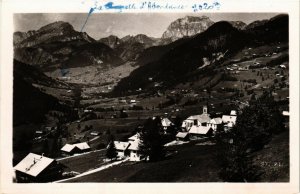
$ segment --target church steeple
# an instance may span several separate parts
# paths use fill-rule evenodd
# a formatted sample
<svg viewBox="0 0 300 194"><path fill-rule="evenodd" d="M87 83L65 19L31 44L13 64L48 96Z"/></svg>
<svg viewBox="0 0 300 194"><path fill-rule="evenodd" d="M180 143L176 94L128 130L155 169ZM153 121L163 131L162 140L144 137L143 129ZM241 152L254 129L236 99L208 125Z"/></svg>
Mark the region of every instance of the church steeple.
<svg viewBox="0 0 300 194"><path fill-rule="evenodd" d="M206 105L204 106L203 107L203 114L208 114L208 109Z"/></svg>

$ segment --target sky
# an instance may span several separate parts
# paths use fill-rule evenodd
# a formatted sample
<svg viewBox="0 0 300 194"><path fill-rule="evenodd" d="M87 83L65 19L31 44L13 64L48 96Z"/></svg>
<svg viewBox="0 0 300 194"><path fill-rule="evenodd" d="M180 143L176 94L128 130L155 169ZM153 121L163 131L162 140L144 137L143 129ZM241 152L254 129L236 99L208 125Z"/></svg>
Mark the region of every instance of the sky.
<svg viewBox="0 0 300 194"><path fill-rule="evenodd" d="M115 35L121 38L127 35L131 35L144 34L148 36L159 38L167 28L169 24L179 18L187 16L208 16L212 21L216 22L224 20L229 21L242 21L248 24L256 20L270 19L280 13L204 13L193 14L189 13L93 13L89 18L83 30L96 40L111 35ZM14 31L20 31L25 32L31 30L37 30L43 26L56 21L61 21L68 22L73 26L75 30L80 31L86 19L88 13L23 13L14 14Z"/></svg>

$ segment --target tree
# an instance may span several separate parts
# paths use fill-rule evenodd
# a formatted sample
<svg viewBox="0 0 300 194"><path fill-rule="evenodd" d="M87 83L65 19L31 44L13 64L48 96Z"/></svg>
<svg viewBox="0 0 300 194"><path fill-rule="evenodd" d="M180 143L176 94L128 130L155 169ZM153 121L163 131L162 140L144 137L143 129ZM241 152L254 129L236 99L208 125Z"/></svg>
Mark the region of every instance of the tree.
<svg viewBox="0 0 300 194"><path fill-rule="evenodd" d="M116 158L118 154L117 153L115 145L113 140L115 139L112 137L110 142L109 142L108 146L106 150L106 157L110 159L111 160Z"/></svg>
<svg viewBox="0 0 300 194"><path fill-rule="evenodd" d="M140 133L140 137L141 141L139 145L139 150L142 156L146 158L149 157L149 161L157 161L163 159L165 156L165 151L162 136L160 132L162 128L161 127L161 121L159 117L153 118L155 119L149 118L144 124L144 126Z"/></svg>
<svg viewBox="0 0 300 194"><path fill-rule="evenodd" d="M238 116L235 129L219 138L220 150L218 154L218 161L220 161L221 166L220 177L226 181L238 182L247 181L258 181L262 170L260 167L254 165L252 161L254 156L251 153L261 149L269 142L273 134L281 132L284 129L283 124L283 118L278 109L278 107L272 96L270 91L263 93L258 99L252 98L249 107L244 108L242 114Z"/></svg>
<svg viewBox="0 0 300 194"><path fill-rule="evenodd" d="M237 129L233 129L231 133L225 134L227 138L222 137L219 141L220 146L218 154L218 160L221 166L221 169L219 173L220 177L225 181L232 182L253 182L259 180L260 175L261 171L260 167L253 165L252 160L247 150L247 144L245 141L244 135L240 133Z"/></svg>

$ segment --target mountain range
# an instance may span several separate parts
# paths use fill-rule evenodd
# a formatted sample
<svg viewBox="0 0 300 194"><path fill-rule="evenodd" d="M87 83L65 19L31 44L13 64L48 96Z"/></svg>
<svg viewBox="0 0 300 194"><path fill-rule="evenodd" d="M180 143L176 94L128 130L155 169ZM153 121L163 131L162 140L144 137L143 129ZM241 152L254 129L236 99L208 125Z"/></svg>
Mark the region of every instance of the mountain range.
<svg viewBox="0 0 300 194"><path fill-rule="evenodd" d="M213 54L217 53L221 53L227 57L233 55L238 51L246 46L256 46L281 41L287 41L288 33L288 15L279 15L269 20L256 21L247 25L243 22L239 21L228 21L214 22L205 16L199 17L188 16L178 19L171 23L163 34L161 38L154 38L141 34L134 36L126 36L122 38L113 35L99 40L95 40L85 33L76 31L71 25L65 22L57 22L49 24L35 31L19 32L14 32L14 57L17 61L34 66L43 72L49 72L79 67L94 66L101 69L108 69L116 67L128 62L134 66L138 67L129 76L122 79L114 90L115 93L129 89L144 88L149 86L148 78L150 77L157 82L163 82L169 85L175 84L186 77L192 72L196 71L208 61L211 64L218 63ZM67 76L67 72L62 71L61 76ZM83 68L81 72L85 72Z"/></svg>
<svg viewBox="0 0 300 194"><path fill-rule="evenodd" d="M69 23L63 22L55 22L45 26L36 31L22 32L14 32L14 58L19 61L28 64L36 66L45 72L55 70L59 68L63 69L81 66L97 65L108 66L115 66L123 63L123 60L117 55L115 51L108 46L102 43L96 41L85 33L75 31L73 27Z"/></svg>
<svg viewBox="0 0 300 194"><path fill-rule="evenodd" d="M229 58L245 47L254 47L281 42L288 42L288 15L279 15L265 22L259 22L251 28L243 27L243 31L232 26L230 22L221 21L213 24L205 31L199 34L186 38L180 39L172 43L167 45L149 48L146 52L149 57L142 61L148 61L136 69L127 77L120 81L118 85L115 89L116 93L126 90L134 90L138 88L148 88L153 86L153 82L163 82L166 87L171 87L179 83L189 79L189 75L192 73L205 73L205 69L198 69L201 67L208 61L210 65L207 69L213 69L213 66L221 63L217 60L214 54L219 53L223 56L225 56L224 59ZM151 76L152 83L148 81Z"/></svg>
<svg viewBox="0 0 300 194"><path fill-rule="evenodd" d="M36 66L44 72L50 72L59 69L88 66L92 65L107 68L115 67L120 65L127 61L131 61L140 63L141 58L145 58L144 51L148 52L147 48L169 44L179 39L196 35L203 32L215 23L206 16L198 17L187 16L178 19L171 23L163 34L161 38L155 38L142 34L134 36L129 35L122 38L113 35L99 40L95 40L86 33L77 31L68 23L60 21L49 24L38 29L26 32L15 32L13 41L14 47L14 58L19 61L28 64ZM239 29L251 28L260 24L260 22L254 22L248 26L244 23L240 21L229 21L232 26Z"/></svg>

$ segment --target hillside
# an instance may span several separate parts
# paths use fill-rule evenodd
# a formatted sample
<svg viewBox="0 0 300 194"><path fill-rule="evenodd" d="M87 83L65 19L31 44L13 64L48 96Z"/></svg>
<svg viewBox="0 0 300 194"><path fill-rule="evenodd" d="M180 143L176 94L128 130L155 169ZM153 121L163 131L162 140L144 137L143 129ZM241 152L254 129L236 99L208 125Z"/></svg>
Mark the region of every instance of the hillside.
<svg viewBox="0 0 300 194"><path fill-rule="evenodd" d="M130 89L135 89L140 87L145 88L149 84L148 78L152 77L155 82L163 82L167 86L180 82L183 77L188 73L190 73L196 70L204 64L204 58L211 60L213 59L212 53L216 53L220 52L223 53L227 52L230 55L243 48L243 46L248 40L243 33L234 28L228 22L220 22L215 24L203 33L188 39L181 44L176 45L172 48L167 50L167 51L164 55L160 56L159 60L152 62L133 71L129 77L123 79L115 89L116 91Z"/></svg>
<svg viewBox="0 0 300 194"><path fill-rule="evenodd" d="M141 60L137 59L138 63L143 65L132 72L129 77L124 78L115 89L116 94L122 91L133 90L140 88L148 88L152 86L154 81L155 82L162 82L164 86L168 87L191 78L191 74L208 74L204 71L210 71L214 69L214 65L218 66L224 61L228 60L238 52L247 46L252 47L281 42L288 42L288 15L280 15L263 24L247 30L240 31L235 28L228 22L219 22L214 24L204 32L195 36L181 40L176 41L169 45L150 48L145 50L145 54L141 54ZM153 54L152 58L146 57ZM149 78L152 78L152 82L149 82Z"/></svg>
<svg viewBox="0 0 300 194"><path fill-rule="evenodd" d="M13 122L14 126L27 123L40 123L44 122L46 118L45 116L49 111L54 110L62 111L63 110L69 110L70 108L65 104L65 100L60 97L60 91L65 91L73 89L74 87L62 82L53 79L47 76L34 67L14 60L14 70L13 74L14 78L13 83ZM54 94L51 90L57 90Z"/></svg>

